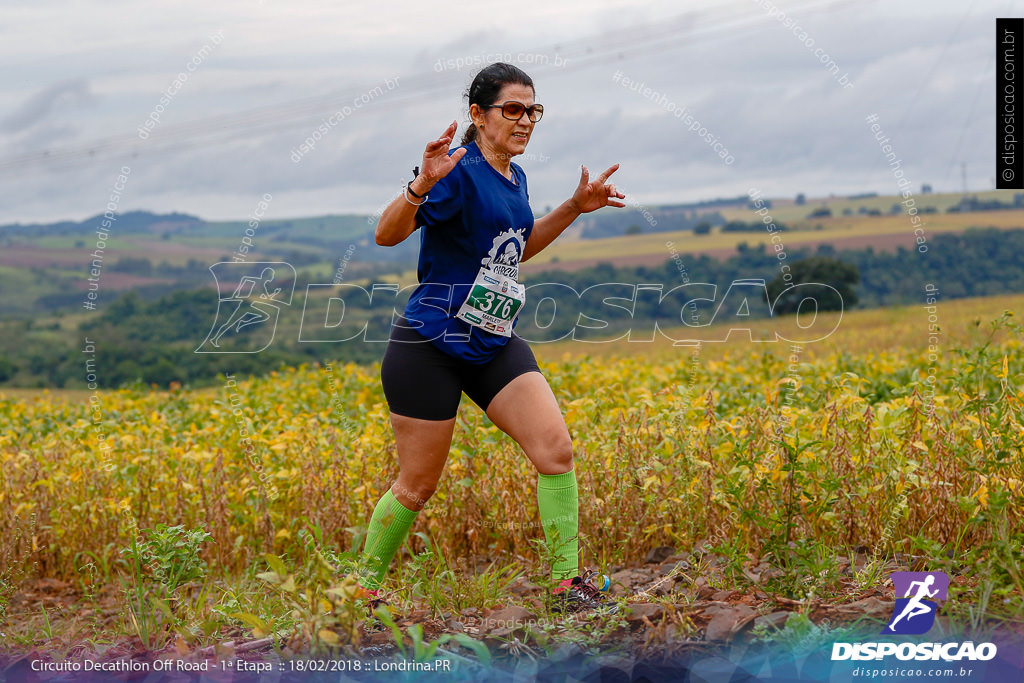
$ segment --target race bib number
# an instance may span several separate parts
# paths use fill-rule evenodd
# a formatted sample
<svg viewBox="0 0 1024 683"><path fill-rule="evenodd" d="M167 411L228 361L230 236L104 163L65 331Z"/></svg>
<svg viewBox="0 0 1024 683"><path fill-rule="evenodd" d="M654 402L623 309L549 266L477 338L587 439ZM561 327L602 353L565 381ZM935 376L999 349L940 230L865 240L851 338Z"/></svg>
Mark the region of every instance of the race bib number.
<svg viewBox="0 0 1024 683"><path fill-rule="evenodd" d="M497 273L486 267L480 269L467 298L458 311L456 317L472 325L493 333L507 337L511 336L513 322L525 301L525 287L512 278Z"/></svg>

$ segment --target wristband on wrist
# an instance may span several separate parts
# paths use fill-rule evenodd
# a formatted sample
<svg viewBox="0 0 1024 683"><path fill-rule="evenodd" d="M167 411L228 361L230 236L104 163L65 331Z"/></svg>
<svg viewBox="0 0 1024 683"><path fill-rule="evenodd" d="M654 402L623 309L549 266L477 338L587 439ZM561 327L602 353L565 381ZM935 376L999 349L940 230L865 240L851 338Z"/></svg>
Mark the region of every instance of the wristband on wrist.
<svg viewBox="0 0 1024 683"><path fill-rule="evenodd" d="M422 199L427 196L428 192L421 195L417 193L413 190L411 188L412 181L410 181L407 186L409 192L412 196L417 198Z"/></svg>
<svg viewBox="0 0 1024 683"><path fill-rule="evenodd" d="M419 206L423 204L427 201L428 194L421 195L416 195L410 188L411 184L411 180L410 183L405 186L403 190L403 196L408 203L414 206ZM421 199L420 203L414 202L409 198L409 194Z"/></svg>
<svg viewBox="0 0 1024 683"><path fill-rule="evenodd" d="M422 195L417 193L411 189L411 182L418 178L420 174L419 166L415 166L413 170L413 178L410 182L408 186L410 194L416 198L420 198L424 197L428 194L429 190Z"/></svg>

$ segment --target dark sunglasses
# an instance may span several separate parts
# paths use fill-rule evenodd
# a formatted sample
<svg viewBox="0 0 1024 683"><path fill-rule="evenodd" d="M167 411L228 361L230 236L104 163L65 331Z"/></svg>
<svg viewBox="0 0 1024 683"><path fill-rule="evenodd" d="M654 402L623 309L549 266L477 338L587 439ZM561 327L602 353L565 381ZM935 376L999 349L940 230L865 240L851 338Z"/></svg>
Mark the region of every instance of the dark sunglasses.
<svg viewBox="0 0 1024 683"><path fill-rule="evenodd" d="M543 105L537 104L526 107L523 103L515 101L507 101L502 104L496 104L488 105L484 108L501 108L503 117L511 120L518 121L522 116L525 111L531 122L538 122L542 118L544 109Z"/></svg>

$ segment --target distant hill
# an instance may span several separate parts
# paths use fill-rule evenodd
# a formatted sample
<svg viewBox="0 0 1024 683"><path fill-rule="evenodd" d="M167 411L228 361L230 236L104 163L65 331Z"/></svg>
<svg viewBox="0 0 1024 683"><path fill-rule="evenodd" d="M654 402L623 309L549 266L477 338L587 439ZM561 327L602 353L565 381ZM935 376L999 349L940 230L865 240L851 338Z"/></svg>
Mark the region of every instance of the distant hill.
<svg viewBox="0 0 1024 683"><path fill-rule="evenodd" d="M414 279L419 240L415 236L394 247L378 247L374 241L375 216L355 214L283 219L208 221L190 213L133 211L117 215L98 253L102 213L81 221L0 225L0 319L21 318L47 312L80 312L91 269L99 263L100 300L109 300L128 290L149 301L175 291L213 285L209 267L221 260L286 261L296 267L298 287L341 279L350 283L392 274L406 283ZM742 241L754 245L768 239L761 219L746 195L695 202L646 206L628 198L626 209L604 209L581 217L561 238L524 266L526 273L558 263L562 270L574 270L606 261L617 265L656 265L675 252L727 258ZM838 248L857 248L871 243L882 250L913 242L902 198L869 193L848 197L765 199L764 204L778 229L786 229L786 246L831 244ZM1004 191L971 195L922 193L914 197L919 214L926 215L928 235L991 226L1006 229L1024 226L1024 194Z"/></svg>
<svg viewBox="0 0 1024 683"><path fill-rule="evenodd" d="M156 229L165 230L186 230L204 223L199 217L183 213L155 214L145 211L131 211L116 214L114 224L118 233L139 233L152 232ZM17 223L0 225L0 238L19 236L81 235L91 233L101 226L104 217L102 213L79 222L65 221L47 224L23 224Z"/></svg>
<svg viewBox="0 0 1024 683"><path fill-rule="evenodd" d="M298 219L210 221L185 213L160 214L143 211L119 213L105 226L103 213L79 222L63 221L47 224L8 224L0 226L0 294L4 295L0 318L22 317L47 312L82 310L88 279L95 267L100 300L109 300L124 291L135 291L145 299L154 299L174 291L213 285L209 267L219 261L286 261L298 269L302 283L331 281L345 260L344 276L347 282L415 268L418 241L412 239L394 248L377 247L373 238L374 224L370 217L359 215L331 215Z"/></svg>

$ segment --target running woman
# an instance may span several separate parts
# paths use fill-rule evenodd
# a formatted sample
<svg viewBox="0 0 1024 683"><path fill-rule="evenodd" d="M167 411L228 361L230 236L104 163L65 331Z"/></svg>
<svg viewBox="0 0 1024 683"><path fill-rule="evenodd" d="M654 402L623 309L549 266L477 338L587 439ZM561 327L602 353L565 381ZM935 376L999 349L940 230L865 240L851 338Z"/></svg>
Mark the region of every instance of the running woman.
<svg viewBox="0 0 1024 683"><path fill-rule="evenodd" d="M497 426L517 442L537 470L537 499L544 535L557 560L551 568L558 608L569 611L614 605L590 582L591 572L580 574L578 562L578 497L571 438L555 398L527 343L513 332L516 316L525 299L525 288L518 283L519 265L545 248L580 215L607 206L623 207L623 194L607 181L619 164L612 165L592 182L584 165L573 196L544 217L534 220L524 170L511 159L524 153L535 125L544 115L530 76L513 65L497 62L479 71L467 91L471 124L457 149L449 149L458 125L454 122L426 148L414 179L382 213L374 234L378 245L394 246L421 228L417 286L391 333L382 363L381 378L395 436L400 471L396 482L382 495L372 514L363 551L365 587L376 590L418 513L436 489L448 455L461 396L464 391Z"/></svg>

